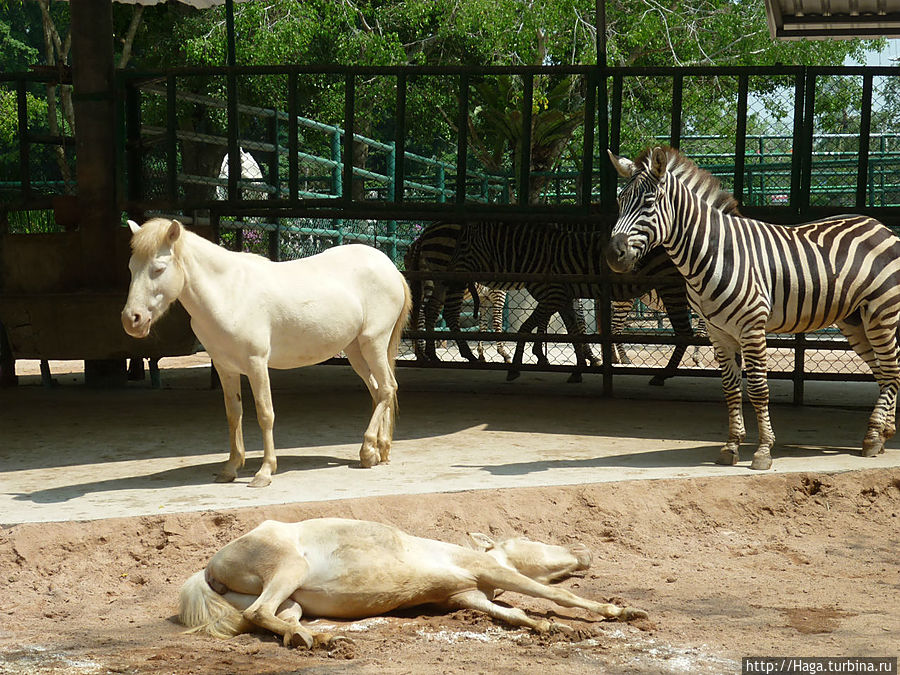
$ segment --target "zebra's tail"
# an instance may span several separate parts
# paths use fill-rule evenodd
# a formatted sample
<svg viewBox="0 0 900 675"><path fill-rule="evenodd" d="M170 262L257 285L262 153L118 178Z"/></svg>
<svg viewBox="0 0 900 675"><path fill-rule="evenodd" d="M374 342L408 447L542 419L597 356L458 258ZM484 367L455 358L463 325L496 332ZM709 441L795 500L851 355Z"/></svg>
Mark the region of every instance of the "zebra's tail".
<svg viewBox="0 0 900 675"><path fill-rule="evenodd" d="M407 287L411 287L410 313L407 322L412 324L414 329L421 330L424 326L424 308L426 281L420 278L407 283ZM420 271L420 259L421 243L420 239L415 239L410 246L404 258L404 267L407 272L413 272ZM424 358L425 345L424 340L417 337L414 341L414 352L417 359Z"/></svg>
<svg viewBox="0 0 900 675"><path fill-rule="evenodd" d="M201 570L188 578L180 590L179 599L179 620L187 628L186 633L202 632L221 639L226 639L247 631L247 622L239 611L211 588L205 579L205 570Z"/></svg>

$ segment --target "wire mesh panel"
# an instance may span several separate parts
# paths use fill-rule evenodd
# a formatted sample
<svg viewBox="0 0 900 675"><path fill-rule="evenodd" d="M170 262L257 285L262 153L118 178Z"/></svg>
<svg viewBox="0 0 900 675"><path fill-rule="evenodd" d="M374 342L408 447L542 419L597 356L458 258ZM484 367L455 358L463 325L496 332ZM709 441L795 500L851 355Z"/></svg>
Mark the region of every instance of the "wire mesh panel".
<svg viewBox="0 0 900 675"><path fill-rule="evenodd" d="M789 206L791 195L794 124L794 109L796 97L795 77L789 76L750 76L747 110L747 131L745 144L744 197L743 203L749 206Z"/></svg>
<svg viewBox="0 0 900 675"><path fill-rule="evenodd" d="M815 95L815 112L813 118L813 142L811 162L811 171L814 177L810 186L809 204L815 206L854 207L856 202L856 168L860 150L860 109L863 83L861 76L839 76L821 75L817 77Z"/></svg>
<svg viewBox="0 0 900 675"><path fill-rule="evenodd" d="M883 76L875 76L873 80L873 88L871 112L871 128L869 148L866 205L874 207L900 206L900 120L896 114L900 104L900 78Z"/></svg>

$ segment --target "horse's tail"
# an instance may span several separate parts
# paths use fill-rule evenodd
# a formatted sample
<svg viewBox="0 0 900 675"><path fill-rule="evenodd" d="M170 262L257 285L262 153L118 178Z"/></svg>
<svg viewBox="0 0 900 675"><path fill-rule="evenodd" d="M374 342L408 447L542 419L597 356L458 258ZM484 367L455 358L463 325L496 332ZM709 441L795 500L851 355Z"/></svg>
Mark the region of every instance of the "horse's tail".
<svg viewBox="0 0 900 675"><path fill-rule="evenodd" d="M210 587L205 578L205 570L201 570L190 577L182 586L179 597L179 620L187 629L186 633L203 632L217 638L226 639L246 631L246 621L240 612Z"/></svg>
<svg viewBox="0 0 900 675"><path fill-rule="evenodd" d="M404 297L403 306L401 311L394 326L388 347L388 355L391 371L393 372L395 368L395 363L403 333L410 319L411 310L413 306L412 292L410 287L404 276L399 274L403 287Z"/></svg>

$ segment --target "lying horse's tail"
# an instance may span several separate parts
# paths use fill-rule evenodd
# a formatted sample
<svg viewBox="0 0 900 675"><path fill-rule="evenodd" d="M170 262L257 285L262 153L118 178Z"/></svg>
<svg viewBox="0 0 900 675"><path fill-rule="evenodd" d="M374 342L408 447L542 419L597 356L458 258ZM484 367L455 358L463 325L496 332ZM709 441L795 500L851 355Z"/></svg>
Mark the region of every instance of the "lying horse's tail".
<svg viewBox="0 0 900 675"><path fill-rule="evenodd" d="M246 631L246 621L238 610L210 587L205 578L205 571L201 570L190 577L182 586L179 597L179 620L187 629L187 633L203 632L217 638L226 639Z"/></svg>

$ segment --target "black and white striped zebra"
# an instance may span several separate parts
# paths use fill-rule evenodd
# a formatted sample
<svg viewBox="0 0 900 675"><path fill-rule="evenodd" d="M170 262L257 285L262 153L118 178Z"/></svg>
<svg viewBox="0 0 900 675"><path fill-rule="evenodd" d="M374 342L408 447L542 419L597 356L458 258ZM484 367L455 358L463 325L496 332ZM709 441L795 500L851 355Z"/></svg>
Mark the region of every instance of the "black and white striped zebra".
<svg viewBox="0 0 900 675"><path fill-rule="evenodd" d="M496 221L465 224L438 223L428 227L413 244L407 258L407 270L438 272L460 272L471 276L499 274L564 274L599 275L603 266L601 235L552 224L539 226L522 223ZM692 336L689 308L682 279L664 253L658 256L648 259L638 272L611 284L610 295L616 301L630 300L656 288L662 294L676 335ZM519 330L524 333L544 327L555 312L559 312L569 334L584 334L584 322L575 298L595 298L601 294L598 283L521 282L491 281L491 287L506 289L526 287L538 305ZM420 286L419 298L425 326L433 328L442 305L448 329L458 331L462 296L468 282L461 280ZM677 368L686 349L684 345L678 345L663 372L654 378L654 383L661 383ZM571 380L579 380L581 368L591 353L583 342L575 345L578 364ZM521 361L524 342L519 342L509 376L514 377ZM466 359L475 360L465 340L457 340L460 352ZM432 348L425 347L429 357L437 358Z"/></svg>
<svg viewBox="0 0 900 675"><path fill-rule="evenodd" d="M768 413L766 333L798 333L812 331L836 324L859 356L870 366L880 390L862 445L862 454L869 457L884 451L884 443L895 433L896 398L900 379L897 332L900 321L900 239L878 220L862 215L838 216L796 226L775 225L737 216L734 197L720 189L719 181L672 148L656 147L641 154L634 162L610 154L617 171L628 180L619 195L619 216L606 252L609 265L617 271L628 271L647 251L662 245L685 278L691 302L704 318L722 371L723 386L729 413L729 436L718 461L725 464L736 464L745 432L741 408L741 356L746 370L748 397L756 410L760 441L750 468L767 470L771 465L771 450L775 441Z"/></svg>

